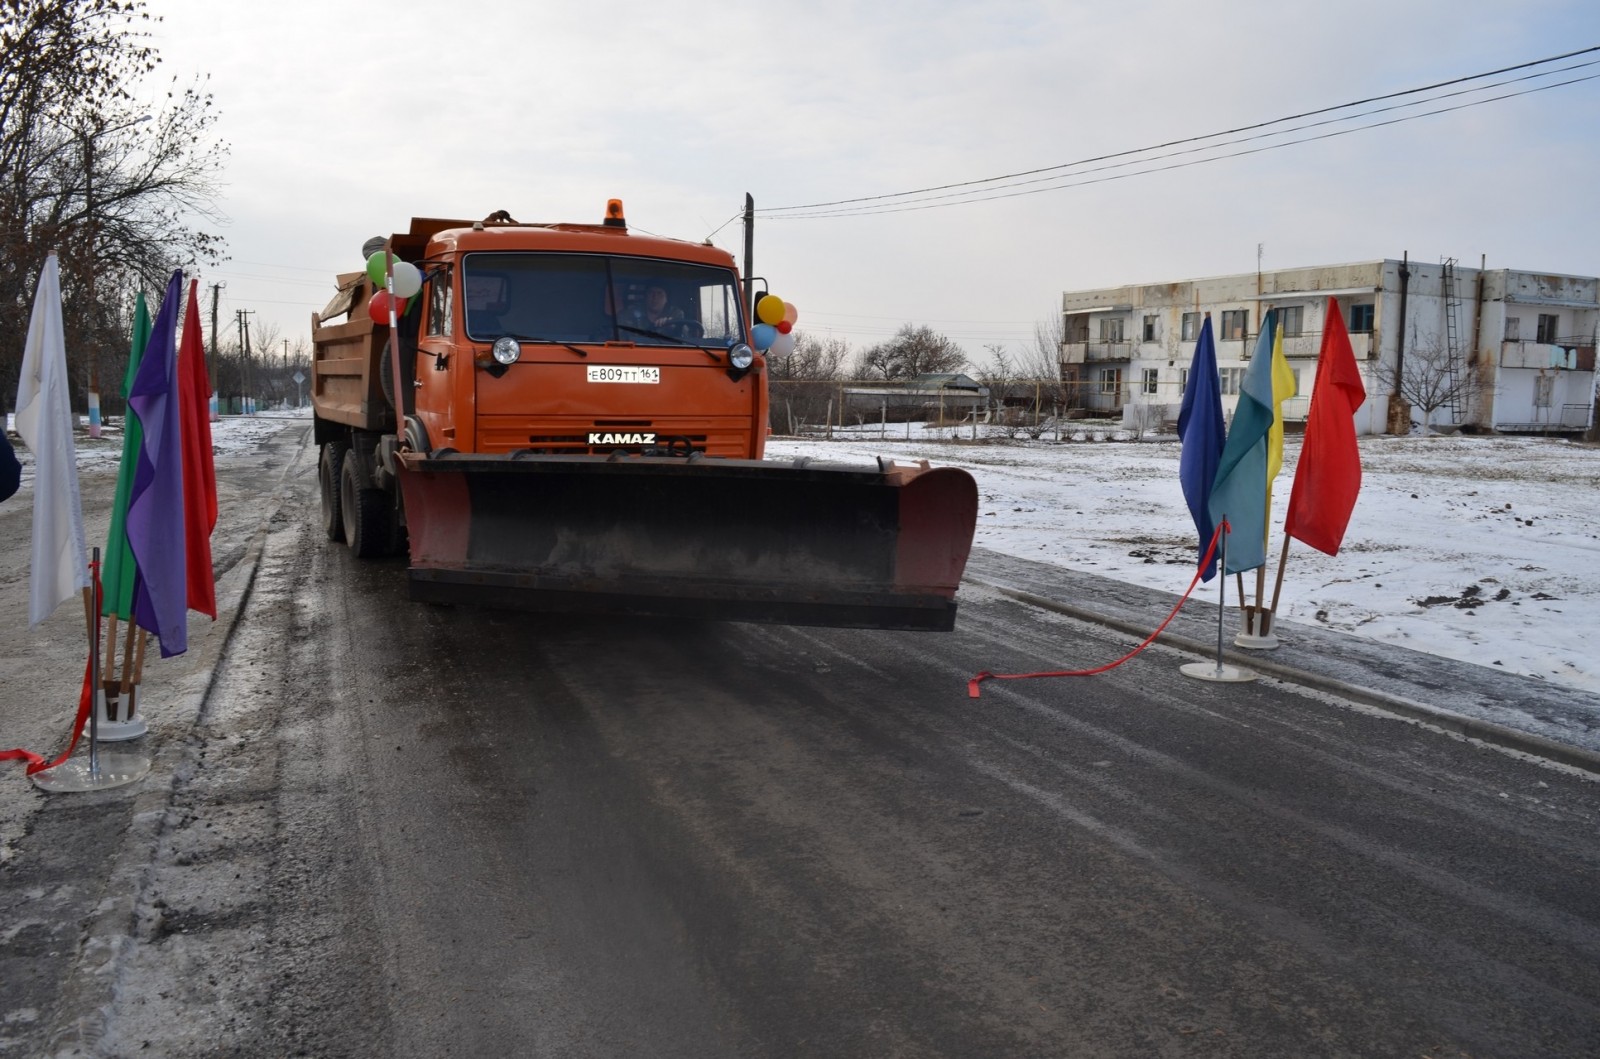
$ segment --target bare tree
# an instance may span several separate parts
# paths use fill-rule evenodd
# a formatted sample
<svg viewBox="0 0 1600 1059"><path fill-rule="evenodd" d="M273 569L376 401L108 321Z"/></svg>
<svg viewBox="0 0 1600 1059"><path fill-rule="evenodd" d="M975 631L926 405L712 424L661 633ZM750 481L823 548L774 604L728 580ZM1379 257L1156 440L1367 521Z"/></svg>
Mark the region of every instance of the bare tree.
<svg viewBox="0 0 1600 1059"><path fill-rule="evenodd" d="M126 309L133 289L161 290L173 268L220 259L221 242L190 219L216 220L211 203L227 147L214 138L215 112L201 81L188 88L172 83L158 106L145 103L138 94L159 61L141 26L152 21L141 0L0 0L0 394L14 392L31 302L40 268L49 252L60 254L70 371L81 379L89 362L98 365L103 389L114 395L126 360Z"/></svg>
<svg viewBox="0 0 1600 1059"><path fill-rule="evenodd" d="M1437 412L1446 408L1465 410L1472 408L1482 393L1482 382L1478 371L1462 357L1454 356L1440 345L1414 345L1407 349L1397 388L1402 399L1419 412L1423 431L1430 432Z"/></svg>
<svg viewBox="0 0 1600 1059"><path fill-rule="evenodd" d="M925 325L904 324L889 341L869 347L862 353L856 369L863 378L881 378L887 380L910 379L922 374L957 372L967 365L967 357L955 342Z"/></svg>
<svg viewBox="0 0 1600 1059"><path fill-rule="evenodd" d="M1062 316L1056 313L1035 322L1033 342L1022 351L1019 367L1032 378L1059 380L1061 351L1063 340Z"/></svg>
<svg viewBox="0 0 1600 1059"><path fill-rule="evenodd" d="M796 433L804 424L832 422L843 415L844 392L840 382L852 352L847 340L836 338L821 339L797 332L795 347L790 356L768 360L771 375L770 412L774 429L781 433Z"/></svg>
<svg viewBox="0 0 1600 1059"><path fill-rule="evenodd" d="M822 339L796 331L795 349L786 357L772 359L769 369L774 380L836 380L842 377L844 369L850 358L851 348L847 340L839 338Z"/></svg>

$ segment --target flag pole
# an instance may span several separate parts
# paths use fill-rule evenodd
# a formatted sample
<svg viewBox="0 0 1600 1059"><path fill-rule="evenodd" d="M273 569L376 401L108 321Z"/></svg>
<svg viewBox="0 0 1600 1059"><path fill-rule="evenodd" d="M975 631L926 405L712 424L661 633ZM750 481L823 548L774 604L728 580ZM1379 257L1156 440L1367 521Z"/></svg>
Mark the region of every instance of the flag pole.
<svg viewBox="0 0 1600 1059"><path fill-rule="evenodd" d="M1221 522L1223 528L1218 559L1218 572L1222 575L1219 579L1219 608L1217 622L1217 639L1216 669L1219 674L1223 670L1225 600L1226 594L1226 578L1225 574L1228 540L1231 535L1231 525L1228 521L1227 513L1223 512ZM1240 579L1242 585L1242 575L1237 575Z"/></svg>
<svg viewBox="0 0 1600 1059"><path fill-rule="evenodd" d="M115 680L116 667L115 663L116 659L117 626L118 616L114 611L107 618L107 624L105 636L105 660L101 677L104 682L110 682Z"/></svg>
<svg viewBox="0 0 1600 1059"><path fill-rule="evenodd" d="M121 677L117 679L115 663L117 651L116 634L117 616L114 611L107 619L110 626L105 649L106 667L97 686L104 692L97 702L97 710L104 711L100 720L99 739L104 742L116 742L130 740L146 735L149 727L137 711L137 687L132 675L136 623L130 618L126 623ZM117 709L110 709L114 700Z"/></svg>
<svg viewBox="0 0 1600 1059"><path fill-rule="evenodd" d="M99 584L100 549L97 545L91 551L91 585L84 590L86 604L91 617L89 630L91 669L91 705L89 721L89 772L91 777L99 779L100 767L98 748L98 716L103 695L101 686L100 649L100 626L96 607Z"/></svg>
<svg viewBox="0 0 1600 1059"><path fill-rule="evenodd" d="M1283 582L1291 538L1286 533L1280 557L1280 561L1275 581L1271 612L1275 615Z"/></svg>
<svg viewBox="0 0 1600 1059"><path fill-rule="evenodd" d="M1193 678L1217 682L1248 682L1256 679L1256 674L1251 670L1224 664L1224 621L1226 609L1226 591L1227 585L1225 572L1228 536L1231 532L1231 526L1224 511L1219 524L1220 535L1218 564L1219 582L1219 606L1217 620L1217 650L1214 664L1199 662L1183 664L1179 669L1182 674Z"/></svg>
<svg viewBox="0 0 1600 1059"><path fill-rule="evenodd" d="M100 550L97 546L92 549L90 568L90 585L84 589L86 608L91 617L88 632L89 647L88 670L88 756L70 758L50 768L33 773L30 777L35 785L48 792L80 792L118 787L138 781L149 771L150 763L147 756L99 752L98 708L94 697L100 686L100 624L98 620L98 608L100 601Z"/></svg>
<svg viewBox="0 0 1600 1059"><path fill-rule="evenodd" d="M135 641L140 630L131 619L127 624L124 640L123 654L122 675L119 687L119 694L126 694L133 685L135 679L134 672L134 659Z"/></svg>

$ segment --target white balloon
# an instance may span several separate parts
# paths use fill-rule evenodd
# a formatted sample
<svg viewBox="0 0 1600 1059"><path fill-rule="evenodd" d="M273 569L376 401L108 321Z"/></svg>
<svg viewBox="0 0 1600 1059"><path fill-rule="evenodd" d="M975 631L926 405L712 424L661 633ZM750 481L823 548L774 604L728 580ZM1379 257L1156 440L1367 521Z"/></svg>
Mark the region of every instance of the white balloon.
<svg viewBox="0 0 1600 1059"><path fill-rule="evenodd" d="M793 352L796 342L793 332L780 333L771 345L769 353L785 358Z"/></svg>
<svg viewBox="0 0 1600 1059"><path fill-rule="evenodd" d="M392 267L394 295L402 299L407 299L418 293L422 284L422 277L419 269L413 263L402 261L395 261Z"/></svg>

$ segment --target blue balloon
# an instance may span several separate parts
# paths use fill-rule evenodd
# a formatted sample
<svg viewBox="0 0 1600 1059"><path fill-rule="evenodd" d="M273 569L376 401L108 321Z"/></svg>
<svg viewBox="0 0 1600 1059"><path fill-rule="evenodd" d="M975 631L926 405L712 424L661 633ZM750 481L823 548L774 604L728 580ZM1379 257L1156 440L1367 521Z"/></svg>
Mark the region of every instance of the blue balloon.
<svg viewBox="0 0 1600 1059"><path fill-rule="evenodd" d="M752 344L759 350L765 351L773 344L778 334L776 327L770 324L758 323L752 329Z"/></svg>

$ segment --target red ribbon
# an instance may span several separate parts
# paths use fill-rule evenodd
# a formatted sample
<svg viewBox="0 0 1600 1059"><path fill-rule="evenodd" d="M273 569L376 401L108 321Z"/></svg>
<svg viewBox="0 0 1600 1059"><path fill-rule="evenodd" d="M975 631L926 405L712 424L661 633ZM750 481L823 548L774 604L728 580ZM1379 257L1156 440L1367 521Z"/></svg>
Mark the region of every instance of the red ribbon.
<svg viewBox="0 0 1600 1059"><path fill-rule="evenodd" d="M20 748L0 752L0 761L13 760L23 760L27 762L26 774L30 776L60 764L71 756L79 740L93 703L93 668L96 644L91 642L85 668L79 705L68 747L55 760L47 762L43 756L28 750ZM93 617L99 623L102 603L102 587L100 581L98 563L90 563L94 592Z"/></svg>
<svg viewBox="0 0 1600 1059"><path fill-rule="evenodd" d="M968 681L968 696L975 699L980 697L980 684L986 680L1007 680L1096 675L1121 665L1141 652L1157 638L1187 601L1200 580L1202 573L1211 561L1222 533L1232 529L1225 519L1216 529L1205 554L1199 563L1191 583L1162 623L1142 642L1122 657L1104 665L1089 669L1010 674L998 674L988 671L980 672Z"/></svg>

